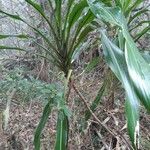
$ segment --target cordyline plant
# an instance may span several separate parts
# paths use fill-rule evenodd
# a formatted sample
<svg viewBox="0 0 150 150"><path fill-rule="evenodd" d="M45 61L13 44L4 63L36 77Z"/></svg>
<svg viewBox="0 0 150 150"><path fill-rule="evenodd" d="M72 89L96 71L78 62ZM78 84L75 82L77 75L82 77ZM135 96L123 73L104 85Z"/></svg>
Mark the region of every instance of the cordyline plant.
<svg viewBox="0 0 150 150"><path fill-rule="evenodd" d="M106 35L105 31L103 30L100 31L101 35L102 48L103 48L106 61L109 66L119 80L122 84L126 92L126 102L125 107L126 111L127 123L129 133L134 149L139 149L139 117L140 107L139 109L140 101L144 105L146 109L150 112L150 90L149 92L150 84L150 67L147 61L143 58L136 45L134 41L136 41L150 29L149 26L145 27L139 34L134 37L134 39L130 36L129 29L131 32L130 26L131 22L138 16L144 12L149 10L146 9L140 10L132 16L131 15L132 10L136 8L140 4L144 1L140 0L135 1L129 0L124 1L118 0L115 1L115 6L112 6L111 1L107 1L107 5L103 3L95 1L94 2L88 1L90 7L92 11L98 19L105 21L116 26L116 34L113 40L114 41L110 41ZM131 27L134 29L138 27L136 24L135 27ZM144 21L147 22L149 25L149 21ZM143 22L139 23L142 24Z"/></svg>
<svg viewBox="0 0 150 150"><path fill-rule="evenodd" d="M134 149L138 149L139 133L139 101L143 104L148 111L150 111L150 94L149 90L150 70L149 64L144 60L136 46L134 40L136 41L150 29L147 27L132 39L129 32L138 27L139 26L129 26L135 18L148 11L147 9L143 9L132 15L132 11L140 4L142 3L142 0L102 0L91 1L81 0L77 2L74 0L65 1L66 5L66 13L63 12L62 5L62 0L47 0L50 10L54 17L49 18L41 6L41 5L32 0L24 0L30 5L40 14L47 24L52 37L51 37L29 23L18 15L13 15L0 10L0 13L8 16L13 19L23 22L29 26L36 33L43 39L46 44L42 45L37 43L46 53L46 56L42 56L46 59L54 63L64 74L65 78L64 89L58 94L50 99L44 109L43 114L35 133L34 141L35 149L40 150L40 136L50 114L52 109L54 106L58 108L57 133L55 148L57 150L63 150L67 149L69 126L69 111L67 107L67 89L71 75L71 65L74 59L75 54L79 51L78 47L83 43L86 36L94 30L92 24L95 16L110 27L110 23L116 26L116 33L114 38L114 42L110 41L103 30L101 30L101 40L106 61L109 66L123 85L126 92L126 114L129 133ZM106 82L104 82L90 108L93 112L98 105L106 86ZM34 37L22 34L20 35L0 35L0 39L11 37L35 39ZM0 46L0 49L7 49L24 50L23 48L17 47ZM89 119L91 115L91 111L86 111L85 120ZM149 21L145 22L141 22L140 24L149 23ZM89 10L88 4L91 8Z"/></svg>
<svg viewBox="0 0 150 150"><path fill-rule="evenodd" d="M24 23L30 27L38 36L42 38L45 44L35 43L47 54L42 56L49 61L54 63L64 74L65 77L64 88L60 93L56 94L56 96L52 97L47 104L44 109L43 114L35 133L34 141L35 149L38 150L40 149L40 136L45 125L48 119L52 109L54 106L58 108L57 131L55 147L56 150L63 150L67 149L68 138L69 126L69 121L68 119L69 115L69 111L67 107L67 89L71 75L71 64L74 60L74 57L79 50L78 48L85 39L89 33L93 31L94 29L92 22L94 19L93 13L89 9L88 4L86 0L82 0L78 2L74 0L69 0L64 2L61 0L53 0L55 1L48 0L47 3L50 9L51 16L50 18L46 12L40 4L32 0L24 0L37 11L36 12L40 14L44 21L47 25L49 29L47 33L50 33L50 35L45 33L38 28L34 26L29 23L24 19L18 15L13 15L2 10L0 12L1 13L15 20L20 21ZM0 35L0 39L9 38L7 37L27 38L34 41L35 37L30 36L23 34L19 35ZM19 47L0 46L0 49L9 49L20 50L27 51ZM62 6L65 7L66 12L64 13Z"/></svg>

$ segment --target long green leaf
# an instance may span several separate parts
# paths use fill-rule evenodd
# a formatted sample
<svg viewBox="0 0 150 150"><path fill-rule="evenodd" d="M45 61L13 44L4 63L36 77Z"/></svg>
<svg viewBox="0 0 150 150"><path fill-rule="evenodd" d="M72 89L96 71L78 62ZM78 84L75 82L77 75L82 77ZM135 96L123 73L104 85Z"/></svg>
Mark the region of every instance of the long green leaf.
<svg viewBox="0 0 150 150"><path fill-rule="evenodd" d="M145 34L149 31L150 31L150 26L148 26L145 28L139 33L135 36L135 42L136 42ZM150 25L150 24L149 23L149 25Z"/></svg>
<svg viewBox="0 0 150 150"><path fill-rule="evenodd" d="M24 0L29 4L36 10L37 10L37 13L38 11L40 15L45 19L49 26L53 34L55 39L56 39L57 42L58 40L58 38L57 37L54 29L51 22L50 22L48 18L45 14L42 8L38 3L34 2L31 0Z"/></svg>
<svg viewBox="0 0 150 150"><path fill-rule="evenodd" d="M0 39L6 39L4 38L14 37L18 38L25 39L29 38L30 36L23 34L19 34L21 35L0 35Z"/></svg>
<svg viewBox="0 0 150 150"><path fill-rule="evenodd" d="M0 13L6 14L8 16L13 19L21 21L27 25L37 33L48 43L49 47L53 49L58 56L59 54L59 53L57 49L55 47L45 35L37 28L36 28L28 23L22 18L18 15L13 15L5 12L1 10L0 9Z"/></svg>
<svg viewBox="0 0 150 150"><path fill-rule="evenodd" d="M75 44L77 39L80 34L80 31L84 29L85 27L86 29L87 23L89 25L93 20L95 18L92 12L89 10L86 14L86 15L82 17L79 21L77 29L75 33L75 35L72 41L71 45L69 49L71 51ZM79 37L78 42L78 46L82 41L82 39L81 41ZM94 28L93 29L94 31Z"/></svg>
<svg viewBox="0 0 150 150"><path fill-rule="evenodd" d="M6 49L11 50L15 50L24 51L28 51L26 50L18 47L14 47L4 46L0 45L0 50L8 50Z"/></svg>
<svg viewBox="0 0 150 150"><path fill-rule="evenodd" d="M119 26L123 26L126 21L124 17L121 16L123 16L119 7L106 7L103 3L97 2L98 3L93 3L88 0L88 3L92 12L94 13L96 17L110 23L115 24Z"/></svg>
<svg viewBox="0 0 150 150"><path fill-rule="evenodd" d="M69 14L73 4L74 4L74 0L68 0L67 7L67 11L64 23L63 31L62 36L65 40L65 38L67 35L67 30L66 32L67 25Z"/></svg>
<svg viewBox="0 0 150 150"><path fill-rule="evenodd" d="M100 63L101 58L99 56L94 58L89 62L89 65L88 63L84 70L85 73L89 73L91 71Z"/></svg>
<svg viewBox="0 0 150 150"><path fill-rule="evenodd" d="M103 32L102 33L102 44L104 52L105 58L109 66L121 82L126 91L126 113L128 129L131 140L134 147L134 149L139 141L139 138L137 135L139 134L139 104L137 96L135 92L127 70L128 70L127 67L123 51L121 50L109 40ZM137 136L138 138L136 138Z"/></svg>
<svg viewBox="0 0 150 150"><path fill-rule="evenodd" d="M87 26L82 30L77 39L76 44L75 44L73 49L75 50L80 44L81 43L82 43L85 38L86 38L89 33L93 31L94 27L93 29L93 26L89 25Z"/></svg>
<svg viewBox="0 0 150 150"><path fill-rule="evenodd" d="M87 36L89 33L93 31L93 27L90 25L88 26L87 26L83 29L79 35L77 40L72 50L70 50L68 55L69 57L69 59L73 60L74 58L73 57L75 54L74 53L79 45L80 45Z"/></svg>
<svg viewBox="0 0 150 150"><path fill-rule="evenodd" d="M127 124L128 132L131 140L133 144L134 149L139 149L139 138L140 138L139 134L140 130L139 115L139 106L138 99L136 95L133 91L134 91L133 87L129 86L128 91L126 95L125 111L126 112ZM133 94L130 94L131 93Z"/></svg>
<svg viewBox="0 0 150 150"><path fill-rule="evenodd" d="M149 65L144 59L141 55L138 50L132 42L133 41L127 41L126 44L125 52L125 56L129 73L131 80L132 78L133 85L135 88L137 94L139 98L148 111L150 112L150 85L148 84L146 84L150 82L150 67Z"/></svg>
<svg viewBox="0 0 150 150"><path fill-rule="evenodd" d="M120 0L113 0L115 1L115 5L121 8L122 8L122 4Z"/></svg>
<svg viewBox="0 0 150 150"><path fill-rule="evenodd" d="M132 16L130 16L128 23L129 24L136 18L141 15L149 11L148 9L143 9L139 11Z"/></svg>
<svg viewBox="0 0 150 150"><path fill-rule="evenodd" d="M100 102L102 98L102 97L104 94L106 87L107 83L108 82L104 81L99 91L98 92L97 96L96 97L92 103L90 107L93 112L95 112L95 111L97 107L97 105L98 107ZM85 113L85 120L86 122L89 118L90 120L91 114L91 113L88 109Z"/></svg>
<svg viewBox="0 0 150 150"><path fill-rule="evenodd" d="M125 46L125 39L122 33L123 32L119 30L118 35L118 40L119 44L118 42L118 47L123 50L124 50Z"/></svg>
<svg viewBox="0 0 150 150"><path fill-rule="evenodd" d="M57 127L57 135L56 139L55 150L67 150L68 135L69 127L68 117L66 115L63 109L60 109L59 114L58 112Z"/></svg>
<svg viewBox="0 0 150 150"><path fill-rule="evenodd" d="M16 20L23 21L23 19L18 15L13 15L8 13L1 10L0 9L0 13L4 14Z"/></svg>
<svg viewBox="0 0 150 150"><path fill-rule="evenodd" d="M43 128L44 128L47 121L51 112L52 108L53 104L52 106L53 102L53 99L49 100L49 101L46 105L43 111L43 113L41 119L35 132L34 141L35 150L40 150L41 149L40 146L40 138Z"/></svg>
<svg viewBox="0 0 150 150"><path fill-rule="evenodd" d="M148 111L150 111L150 91L148 90L150 87L148 83L150 82L150 67L149 65L144 59L139 52L139 51L136 46L128 31L127 25L124 17L120 10L118 10L118 13L115 13L115 9L113 8L102 7L99 3L99 5L89 3L91 6L92 10L100 19L102 16L105 20L105 21L112 22L112 23L117 25L120 27L121 27L123 35L126 41L125 57L130 78L133 83L133 85L136 90L138 96L140 100ZM108 18L103 17L104 15L106 14ZM138 1L137 3L139 4ZM118 21L116 20L119 19Z"/></svg>
<svg viewBox="0 0 150 150"><path fill-rule="evenodd" d="M150 20L142 21L138 23L139 23L130 29L129 32L131 32L133 30L143 25L143 24L149 24L150 25ZM145 28L143 30L145 30ZM146 27L146 28L148 28ZM146 32L147 32L147 31Z"/></svg>
<svg viewBox="0 0 150 150"><path fill-rule="evenodd" d="M61 23L62 19L61 16L61 12L62 0L55 0L55 7L56 5L55 12L56 20L59 28L61 29Z"/></svg>
<svg viewBox="0 0 150 150"><path fill-rule="evenodd" d="M68 41L69 36L71 28L76 22L79 18L80 17L82 12L83 12L84 8L88 6L87 3L87 1L86 0L82 0L78 2L73 8L68 17L68 21L67 34L66 41Z"/></svg>
<svg viewBox="0 0 150 150"><path fill-rule="evenodd" d="M124 0L123 8L124 12L129 8L132 2L132 0Z"/></svg>
<svg viewBox="0 0 150 150"><path fill-rule="evenodd" d="M125 16L128 16L130 13L132 11L144 1L142 0L136 0L131 7L128 7L127 12L126 10Z"/></svg>

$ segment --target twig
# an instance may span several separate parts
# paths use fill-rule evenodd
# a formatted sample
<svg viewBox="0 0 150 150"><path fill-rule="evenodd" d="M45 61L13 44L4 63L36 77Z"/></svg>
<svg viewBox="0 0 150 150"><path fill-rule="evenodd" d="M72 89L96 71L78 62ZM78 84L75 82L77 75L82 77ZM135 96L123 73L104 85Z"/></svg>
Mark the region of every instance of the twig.
<svg viewBox="0 0 150 150"><path fill-rule="evenodd" d="M110 150L109 149L101 134L100 134L96 128L94 128L94 129L98 136L101 140L101 141L106 149L106 150Z"/></svg>
<svg viewBox="0 0 150 150"><path fill-rule="evenodd" d="M104 128L113 136L116 137L117 135L118 134L114 133L114 131L110 130L107 126L102 123L93 112L89 106L88 105L85 99L77 88L73 82L72 85L72 86L75 91L84 103L87 108L90 112L94 119ZM131 150L134 148L129 144L125 138L126 137L123 137L118 131L118 133L122 138L124 141L128 146Z"/></svg>

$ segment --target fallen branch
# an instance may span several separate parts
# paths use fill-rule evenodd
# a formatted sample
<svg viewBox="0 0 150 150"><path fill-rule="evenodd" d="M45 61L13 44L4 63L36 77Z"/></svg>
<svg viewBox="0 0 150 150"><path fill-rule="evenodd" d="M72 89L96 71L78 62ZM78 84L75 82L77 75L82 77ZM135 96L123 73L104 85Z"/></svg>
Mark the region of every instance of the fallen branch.
<svg viewBox="0 0 150 150"><path fill-rule="evenodd" d="M72 86L75 91L84 103L87 108L90 112L94 119L104 128L113 136L116 138L117 137L117 133L116 133L108 128L105 124L103 124L93 112L89 106L88 106L87 102L80 92L77 88L73 82L72 81ZM133 148L128 142L123 135L121 135L118 131L119 136L121 136L121 137L125 143L126 144L127 144L130 150L134 149Z"/></svg>

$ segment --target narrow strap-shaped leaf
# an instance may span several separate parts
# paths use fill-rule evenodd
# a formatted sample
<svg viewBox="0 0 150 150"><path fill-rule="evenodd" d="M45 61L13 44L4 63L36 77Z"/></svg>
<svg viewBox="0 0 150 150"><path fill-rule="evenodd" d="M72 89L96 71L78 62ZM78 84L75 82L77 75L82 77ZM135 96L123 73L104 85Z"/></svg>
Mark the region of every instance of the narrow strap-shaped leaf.
<svg viewBox="0 0 150 150"><path fill-rule="evenodd" d="M73 50L72 49L77 41L75 40L77 40L78 36L79 34L80 36L80 31L86 27L86 25L91 23L95 17L91 11L89 10L86 14L86 15L81 18L78 24L78 26L73 39L71 42L72 42L69 48L69 50ZM78 40L79 43L81 41L79 40ZM94 31L94 28L93 29Z"/></svg>
<svg viewBox="0 0 150 150"><path fill-rule="evenodd" d="M125 52L125 56L129 73L131 80L132 78L133 85L138 96L140 100L148 111L150 112L150 84L147 83L150 83L150 67L149 65L144 59L138 51L133 42L131 41L127 41L126 44Z"/></svg>
<svg viewBox="0 0 150 150"><path fill-rule="evenodd" d="M144 1L142 0L136 0L131 7L129 7L125 13L125 16L128 16L132 10L133 10Z"/></svg>
<svg viewBox="0 0 150 150"><path fill-rule="evenodd" d="M17 47L12 47L0 45L0 50L16 50L23 51L27 51L27 50Z"/></svg>
<svg viewBox="0 0 150 150"><path fill-rule="evenodd" d="M121 30L119 30L118 34L118 38L119 46L118 47L123 50L124 50L125 46L125 39L123 35Z"/></svg>
<svg viewBox="0 0 150 150"><path fill-rule="evenodd" d="M129 28L129 32L130 32L135 29L143 25L144 24L149 24L150 26L150 20L145 20L147 21L142 21L140 22L136 25L130 29ZM144 27L144 29L145 29L145 28Z"/></svg>
<svg viewBox="0 0 150 150"><path fill-rule="evenodd" d="M133 91L134 91L133 87L129 86L128 88L127 86L125 87L129 89L128 90L126 96L126 100L125 109L127 121L127 127L130 138L133 144L134 149L139 149L139 138L140 138L139 134L140 130L139 115L139 104L138 99L136 95Z"/></svg>
<svg viewBox="0 0 150 150"><path fill-rule="evenodd" d="M39 29L34 27L28 23L22 18L18 15L13 15L5 12L1 10L0 9L0 13L2 13L8 16L13 19L21 21L27 25L41 36L48 44L58 55L58 52L56 48L54 46L49 40Z"/></svg>
<svg viewBox="0 0 150 150"><path fill-rule="evenodd" d="M83 72L88 73L94 69L100 62L101 58L99 56L94 58L87 64L87 65L84 70Z"/></svg>
<svg viewBox="0 0 150 150"><path fill-rule="evenodd" d="M6 39L4 38L14 37L18 38L25 39L29 38L30 36L23 34L19 34L21 35L0 35L0 39Z"/></svg>
<svg viewBox="0 0 150 150"><path fill-rule="evenodd" d="M120 0L113 0L115 1L115 5L120 7L121 8L122 8L122 4Z"/></svg>
<svg viewBox="0 0 150 150"><path fill-rule="evenodd" d="M126 99L126 113L128 129L130 137L131 140L134 148L136 147L139 141L139 104L138 99L136 93L134 89L127 70L127 65L126 63L124 54L122 50L121 50L108 39L104 33L105 32L101 32L102 34L102 44L104 52L105 60L106 58L107 63L112 70L121 82L123 84L124 90L125 88L127 98Z"/></svg>
<svg viewBox="0 0 150 150"><path fill-rule="evenodd" d="M31 0L24 0L29 4L30 4L33 8L37 10L41 16L45 19L49 26L54 36L54 37L56 40L57 42L58 39L56 35L55 31L51 23L45 14L42 8L39 4L34 2Z"/></svg>
<svg viewBox="0 0 150 150"><path fill-rule="evenodd" d="M62 29L61 26L62 17L61 16L61 10L62 0L55 0L55 15L57 24L60 29Z"/></svg>
<svg viewBox="0 0 150 150"><path fill-rule="evenodd" d="M70 57L68 58L72 60L73 59L72 56L75 55L74 53L76 49L80 44L81 43L82 43L85 38L86 38L89 33L93 31L93 27L90 25L86 26L83 30L84 31L80 31L82 32L80 33L76 42L72 50L70 50L68 56Z"/></svg>
<svg viewBox="0 0 150 150"><path fill-rule="evenodd" d="M77 29L77 33L79 33L82 29L84 27L88 24L92 22L93 21L95 17L91 11L90 9L86 14L87 15L85 15L80 19Z"/></svg>
<svg viewBox="0 0 150 150"><path fill-rule="evenodd" d="M102 97L104 94L106 87L107 83L108 82L104 81L101 87L98 92L96 97L92 103L90 107L93 112L95 112L95 111L97 107L97 105L98 107L100 102L102 98ZM91 113L88 109L85 113L85 120L86 122L89 118L90 120L91 114Z"/></svg>
<svg viewBox="0 0 150 150"><path fill-rule="evenodd" d="M46 105L43 111L43 113L41 119L35 132L34 138L34 142L35 150L40 150L41 149L40 146L40 138L43 128L44 128L47 121L51 112L52 108L53 104L52 106L53 102L53 99L49 100L49 101Z"/></svg>
<svg viewBox="0 0 150 150"><path fill-rule="evenodd" d="M67 150L68 137L69 125L68 118L65 113L63 109L60 109L60 110L58 114L57 125L57 135L56 139L55 150Z"/></svg>
<svg viewBox="0 0 150 150"><path fill-rule="evenodd" d="M119 26L123 26L126 21L119 7L106 7L103 3L97 2L99 3L93 3L88 0L88 3L92 12L94 13L96 17L105 21Z"/></svg>
<svg viewBox="0 0 150 150"><path fill-rule="evenodd" d="M136 18L141 15L149 11L148 9L143 9L139 11L132 16L130 16L128 23L129 24Z"/></svg>
<svg viewBox="0 0 150 150"><path fill-rule="evenodd" d="M21 17L18 15L13 15L8 13L1 10L0 9L0 13L4 14L16 20L23 21Z"/></svg>
<svg viewBox="0 0 150 150"><path fill-rule="evenodd" d="M124 0L123 9L124 13L128 8L128 6L129 8L132 2L132 0Z"/></svg>
<svg viewBox="0 0 150 150"><path fill-rule="evenodd" d="M93 32L93 27L90 25L89 25L85 27L79 35L75 45L74 46L73 50L74 48L74 51L76 47L77 48L80 44L80 43L84 42L83 41L92 30Z"/></svg>
<svg viewBox="0 0 150 150"><path fill-rule="evenodd" d="M68 0L67 7L67 11L65 16L67 16L65 18L63 30L62 36L65 40L66 39L67 33L66 29L67 27L68 18L71 8L74 3L74 0Z"/></svg>
<svg viewBox="0 0 150 150"><path fill-rule="evenodd" d="M135 42L136 42L145 34L149 31L150 31L150 26L147 26L147 27L143 29L140 33L137 34L135 38ZM150 24L149 23L149 25L150 25Z"/></svg>
<svg viewBox="0 0 150 150"><path fill-rule="evenodd" d="M83 12L84 8L88 6L87 3L87 1L86 0L82 0L78 2L73 8L69 15L68 21L67 24L68 22L67 33L66 41L68 41L69 36L71 28L76 22L79 18L80 17L82 12Z"/></svg>

